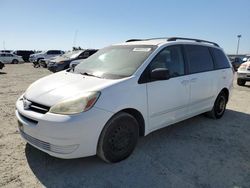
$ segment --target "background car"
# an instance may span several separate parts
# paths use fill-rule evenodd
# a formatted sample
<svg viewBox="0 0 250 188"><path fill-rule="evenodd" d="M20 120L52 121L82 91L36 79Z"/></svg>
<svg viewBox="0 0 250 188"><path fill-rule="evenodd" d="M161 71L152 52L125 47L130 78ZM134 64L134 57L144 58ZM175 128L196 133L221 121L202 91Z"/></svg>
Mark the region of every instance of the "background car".
<svg viewBox="0 0 250 188"><path fill-rule="evenodd" d="M4 65L5 66L0 60L0 69L3 69Z"/></svg>
<svg viewBox="0 0 250 188"><path fill-rule="evenodd" d="M69 68L71 62L75 60L81 59L85 59L87 58L96 52L98 51L95 49L87 49L85 50L73 51L65 54L56 58L52 60L48 63L48 69L52 72L56 72L64 70L68 68Z"/></svg>
<svg viewBox="0 0 250 188"><path fill-rule="evenodd" d="M0 61L5 64L16 64L20 62L24 62L24 61L21 56L18 56L14 54L8 53L0 53Z"/></svg>
<svg viewBox="0 0 250 188"><path fill-rule="evenodd" d="M45 51L43 52L30 55L29 61L33 63L35 65L39 63L39 60L43 59L47 59L60 55L64 54L64 52L60 50L47 50L49 51Z"/></svg>
<svg viewBox="0 0 250 188"><path fill-rule="evenodd" d="M14 51L10 50L0 50L0 53L12 53Z"/></svg>
<svg viewBox="0 0 250 188"><path fill-rule="evenodd" d="M29 62L30 55L35 53L33 52L35 51L27 50L17 50L12 53L22 57L25 62Z"/></svg>
<svg viewBox="0 0 250 188"><path fill-rule="evenodd" d="M237 84L241 86L244 86L247 81L250 81L250 61L248 61L242 64L241 65L238 69L237 76Z"/></svg>

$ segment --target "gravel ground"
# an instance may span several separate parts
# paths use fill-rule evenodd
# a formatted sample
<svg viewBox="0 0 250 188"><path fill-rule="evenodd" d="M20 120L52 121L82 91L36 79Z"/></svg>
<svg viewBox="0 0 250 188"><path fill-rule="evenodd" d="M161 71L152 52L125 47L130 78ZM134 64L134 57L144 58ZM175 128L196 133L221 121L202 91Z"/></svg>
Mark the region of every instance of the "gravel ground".
<svg viewBox="0 0 250 188"><path fill-rule="evenodd" d="M27 144L21 138L17 130L17 122L14 113L16 100L32 82L51 73L44 69L34 69L31 64L21 64L19 65L7 65L0 73L0 187L103 187L171 187L186 188L190 187L215 188L217 187L222 188L245 188L250 187L250 84L244 87L240 87L234 84L233 95L227 107L227 111L222 119L216 120L209 119L201 115L152 133L146 137L140 139L135 151L130 158L122 162L110 165L103 162L95 156L86 158L67 160L58 159L50 156L38 150Z"/></svg>

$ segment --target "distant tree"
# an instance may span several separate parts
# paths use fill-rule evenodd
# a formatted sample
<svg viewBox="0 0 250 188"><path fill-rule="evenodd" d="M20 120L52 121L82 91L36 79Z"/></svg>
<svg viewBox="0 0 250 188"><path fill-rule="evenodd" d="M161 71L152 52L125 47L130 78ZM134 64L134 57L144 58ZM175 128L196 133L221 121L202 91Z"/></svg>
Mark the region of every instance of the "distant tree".
<svg viewBox="0 0 250 188"><path fill-rule="evenodd" d="M74 51L81 50L83 49L79 46L80 47L73 47L72 50Z"/></svg>

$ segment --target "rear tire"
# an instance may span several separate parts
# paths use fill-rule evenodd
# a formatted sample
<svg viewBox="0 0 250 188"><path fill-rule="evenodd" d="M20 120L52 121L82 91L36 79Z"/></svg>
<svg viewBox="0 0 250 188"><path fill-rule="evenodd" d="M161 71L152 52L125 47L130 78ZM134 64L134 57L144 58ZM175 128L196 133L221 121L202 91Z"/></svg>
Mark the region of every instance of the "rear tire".
<svg viewBox="0 0 250 188"><path fill-rule="evenodd" d="M246 81L238 78L237 80L237 84L240 86L244 86L246 82Z"/></svg>
<svg viewBox="0 0 250 188"><path fill-rule="evenodd" d="M210 111L206 113L206 117L207 116L214 119L220 119L224 114L226 107L227 101L227 97L225 93L223 92L221 92L217 97L214 103L213 109Z"/></svg>
<svg viewBox="0 0 250 188"><path fill-rule="evenodd" d="M125 159L129 156L130 156L136 146L139 135L139 127L138 123L134 117L127 113L123 112L121 112L116 115L110 119L103 129L99 139L97 150L97 155L103 160L109 163L113 163L121 161Z"/></svg>

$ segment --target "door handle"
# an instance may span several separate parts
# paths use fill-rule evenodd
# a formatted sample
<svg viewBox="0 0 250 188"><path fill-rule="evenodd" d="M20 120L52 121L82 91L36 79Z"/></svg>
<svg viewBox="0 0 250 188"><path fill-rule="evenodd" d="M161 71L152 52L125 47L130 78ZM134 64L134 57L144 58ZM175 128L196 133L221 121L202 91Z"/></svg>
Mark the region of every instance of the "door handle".
<svg viewBox="0 0 250 188"><path fill-rule="evenodd" d="M193 82L196 82L197 78L193 78L189 81Z"/></svg>

